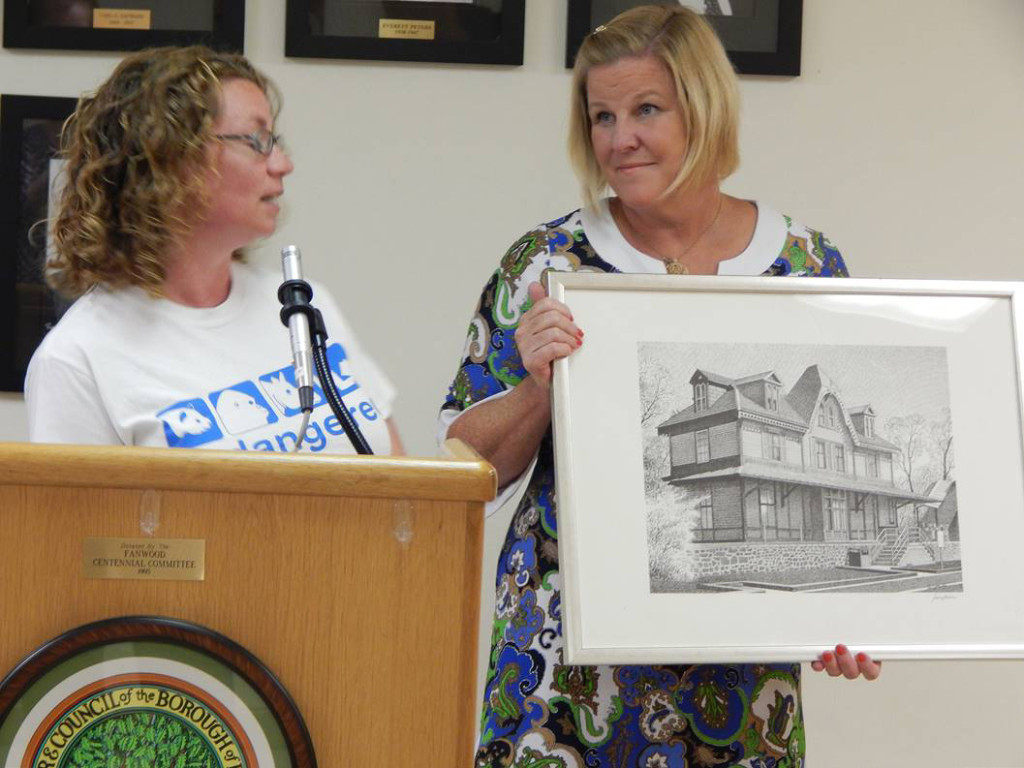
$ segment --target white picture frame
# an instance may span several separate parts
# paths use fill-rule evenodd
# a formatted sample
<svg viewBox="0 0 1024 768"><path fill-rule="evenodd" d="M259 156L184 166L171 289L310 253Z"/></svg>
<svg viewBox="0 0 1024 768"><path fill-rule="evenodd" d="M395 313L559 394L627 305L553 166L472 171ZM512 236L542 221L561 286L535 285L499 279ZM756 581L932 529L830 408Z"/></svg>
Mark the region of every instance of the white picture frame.
<svg viewBox="0 0 1024 768"><path fill-rule="evenodd" d="M567 304L585 335L581 348L555 364L552 398L566 664L809 661L840 641L880 659L1023 658L1024 649L1024 451L1022 447L1021 299L1024 283L898 280L660 276L550 272L549 294Z"/></svg>

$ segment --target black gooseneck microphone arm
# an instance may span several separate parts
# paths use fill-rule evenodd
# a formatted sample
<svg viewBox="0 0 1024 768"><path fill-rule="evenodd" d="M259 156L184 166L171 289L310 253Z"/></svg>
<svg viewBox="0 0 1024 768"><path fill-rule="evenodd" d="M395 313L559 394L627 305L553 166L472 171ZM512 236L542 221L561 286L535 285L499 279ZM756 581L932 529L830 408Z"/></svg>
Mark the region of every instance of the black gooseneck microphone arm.
<svg viewBox="0 0 1024 768"><path fill-rule="evenodd" d="M363 455L373 455L372 450L339 394L327 359L326 346L328 335L321 313L310 303L313 293L311 286L302 279L299 264L299 249L295 246L288 246L282 250L285 278L277 293L282 305L280 316L283 324L291 328L297 323L289 323L297 313L302 316L308 326L312 341L312 358L321 387L331 409L357 453ZM299 371L297 366L296 375L300 396L300 402L304 407L303 383L298 381ZM312 410L312 387L308 386L309 410Z"/></svg>
<svg viewBox="0 0 1024 768"><path fill-rule="evenodd" d="M312 325L313 345L313 357L318 377L325 396L332 411L358 454L371 456L373 452L338 392L327 358L326 347L327 334L320 311L314 309L315 320Z"/></svg>

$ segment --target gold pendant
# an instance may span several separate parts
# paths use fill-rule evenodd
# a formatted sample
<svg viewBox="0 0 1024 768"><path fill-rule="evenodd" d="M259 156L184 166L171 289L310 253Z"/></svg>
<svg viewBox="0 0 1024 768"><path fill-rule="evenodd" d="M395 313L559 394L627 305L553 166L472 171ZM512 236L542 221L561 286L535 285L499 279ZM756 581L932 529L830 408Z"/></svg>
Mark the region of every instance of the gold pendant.
<svg viewBox="0 0 1024 768"><path fill-rule="evenodd" d="M688 275L689 271L687 267L679 262L671 259L665 259L664 261L666 268L668 274L679 275Z"/></svg>

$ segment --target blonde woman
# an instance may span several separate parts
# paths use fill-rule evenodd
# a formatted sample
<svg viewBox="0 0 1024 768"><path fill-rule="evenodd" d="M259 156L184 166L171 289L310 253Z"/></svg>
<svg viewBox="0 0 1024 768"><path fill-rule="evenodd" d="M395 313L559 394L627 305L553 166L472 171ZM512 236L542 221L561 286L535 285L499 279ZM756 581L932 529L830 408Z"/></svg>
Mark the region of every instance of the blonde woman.
<svg viewBox="0 0 1024 768"><path fill-rule="evenodd" d="M804 759L804 729L800 701L800 664L649 666L565 666L562 659L561 606L548 386L552 361L569 355L587 342L568 307L546 296L538 281L544 270L751 275L845 276L843 257L825 236L760 203L723 194L719 185L738 165L736 79L718 39L702 17L683 7L646 6L627 11L587 37L578 54L573 78L570 154L583 188L587 206L533 229L514 244L485 288L470 328L464 357L440 416L440 435L461 438L492 462L506 491L529 472L528 486L511 523L497 568L495 623L476 765L661 768L689 766L801 766ZM840 645L824 652L814 666L835 676L876 678L881 665Z"/></svg>

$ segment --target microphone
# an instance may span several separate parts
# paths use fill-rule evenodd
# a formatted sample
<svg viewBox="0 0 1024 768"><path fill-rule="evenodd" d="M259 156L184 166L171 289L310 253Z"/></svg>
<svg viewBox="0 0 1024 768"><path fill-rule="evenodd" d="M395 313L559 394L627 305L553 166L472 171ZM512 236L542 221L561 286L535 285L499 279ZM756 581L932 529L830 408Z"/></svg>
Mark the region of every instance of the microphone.
<svg viewBox="0 0 1024 768"><path fill-rule="evenodd" d="M314 397L313 382L313 352L310 331L310 315L313 311L309 303L312 297L312 288L302 279L301 254L298 246L290 245L282 249L281 256L284 281L277 294L283 307L280 314L282 323L288 326L293 357L296 383L298 387L300 407L303 412L312 412Z"/></svg>
<svg viewBox="0 0 1024 768"><path fill-rule="evenodd" d="M304 421L293 451L299 450L313 407L314 394L313 383L313 364L319 374L324 395L332 411L358 454L371 456L373 452L338 393L334 383L326 352L327 332L320 314L310 303L312 292L310 285L302 279L300 250L297 246L289 245L282 249L282 265L284 280L278 291L278 297L283 306L280 315L283 324L289 327L294 361L296 384L298 385L301 410L305 412ZM315 346L311 337L311 328L315 336Z"/></svg>

